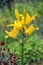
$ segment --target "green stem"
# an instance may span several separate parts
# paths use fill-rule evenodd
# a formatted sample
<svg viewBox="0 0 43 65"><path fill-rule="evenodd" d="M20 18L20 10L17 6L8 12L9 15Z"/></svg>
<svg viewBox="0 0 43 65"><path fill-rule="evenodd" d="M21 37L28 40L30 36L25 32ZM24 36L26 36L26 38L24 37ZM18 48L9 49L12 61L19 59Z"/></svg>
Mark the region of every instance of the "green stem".
<svg viewBox="0 0 43 65"><path fill-rule="evenodd" d="M22 48L22 65L23 65L23 50L24 44L23 43L21 44Z"/></svg>

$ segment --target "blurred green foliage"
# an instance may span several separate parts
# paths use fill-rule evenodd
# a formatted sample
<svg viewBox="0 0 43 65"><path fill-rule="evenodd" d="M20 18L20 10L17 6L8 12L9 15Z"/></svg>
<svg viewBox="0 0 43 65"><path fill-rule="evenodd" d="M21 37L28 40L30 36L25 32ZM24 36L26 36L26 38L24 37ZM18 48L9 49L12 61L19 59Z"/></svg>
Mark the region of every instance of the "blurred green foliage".
<svg viewBox="0 0 43 65"><path fill-rule="evenodd" d="M24 47L23 52L25 53L23 53L25 56L23 60L25 61L23 62L30 63L32 61L34 61L39 62L42 58L43 60L43 40L38 38L40 37L36 34L32 35L26 42L26 44L24 44ZM11 52L14 52L15 50L16 54L18 54L18 55L21 59L21 50L22 52L21 48L21 44L19 44L19 43L15 41L16 42L13 42L7 46L9 47Z"/></svg>
<svg viewBox="0 0 43 65"><path fill-rule="evenodd" d="M10 38L6 39L5 40L5 35L6 35L4 30L7 30L5 29L9 30L7 26L7 24L14 22L15 18L16 20L14 10L17 8L21 14L22 12L23 14L24 8L31 16L35 14L37 15L36 20L35 19L34 24L38 25L40 29L38 33L37 31L36 34L32 34L34 35L30 37L29 40L28 39L24 47L24 53L26 53L28 58L29 61L30 59L29 63L32 59L34 61L38 60L43 59L43 36L42 38L43 34L43 2L29 2L27 3L23 4L25 3L21 3L11 4L11 10L9 10L6 6L2 9L0 9L0 43L2 41L6 42L12 53L13 52L16 50L16 53L20 56L21 56L20 52L21 54L21 48L20 44L15 41L15 40L11 38L9 39ZM23 0L25 1L27 0ZM36 22L35 23L35 21L36 21ZM41 35L41 36L40 37L40 35Z"/></svg>

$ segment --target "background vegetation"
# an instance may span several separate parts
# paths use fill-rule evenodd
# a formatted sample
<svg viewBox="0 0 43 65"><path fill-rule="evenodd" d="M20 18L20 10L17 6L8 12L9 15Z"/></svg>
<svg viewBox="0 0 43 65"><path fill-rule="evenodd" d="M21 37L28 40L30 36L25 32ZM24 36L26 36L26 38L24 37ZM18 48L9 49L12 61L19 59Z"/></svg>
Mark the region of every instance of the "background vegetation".
<svg viewBox="0 0 43 65"><path fill-rule="evenodd" d="M34 61L38 61L36 60L40 61L38 60L43 59L43 0L12 0L14 1L10 0L0 0L0 4L1 2L0 7L0 43L2 41L6 42L11 51L11 52L15 52L14 51L21 57L20 51L21 53L21 48L20 44L15 41L15 40L11 38L5 39L5 35L6 35L4 31L5 30L7 29L8 31L9 29L7 26L7 24L14 22L14 21L16 18L15 17L15 13L14 12L15 8L19 10L20 13L23 13L24 9L28 12L31 16L35 14L37 15L35 22L34 20L34 25L35 23L37 27L38 25L40 29L39 32L35 32L27 41L24 47L24 54L27 54L27 57L25 58L28 58L29 62L33 60ZM25 59L24 58L24 60L25 60ZM28 62L28 61L27 60L27 62Z"/></svg>

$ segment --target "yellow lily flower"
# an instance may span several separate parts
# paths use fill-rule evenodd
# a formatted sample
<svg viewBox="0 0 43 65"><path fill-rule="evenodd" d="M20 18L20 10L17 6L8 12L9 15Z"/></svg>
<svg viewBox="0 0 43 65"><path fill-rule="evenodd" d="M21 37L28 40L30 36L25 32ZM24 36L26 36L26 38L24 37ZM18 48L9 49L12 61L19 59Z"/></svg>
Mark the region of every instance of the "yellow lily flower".
<svg viewBox="0 0 43 65"><path fill-rule="evenodd" d="M25 19L23 15L21 21L23 26L24 24L25 26Z"/></svg>
<svg viewBox="0 0 43 65"><path fill-rule="evenodd" d="M36 29L37 30L39 31L39 28L37 26Z"/></svg>
<svg viewBox="0 0 43 65"><path fill-rule="evenodd" d="M35 15L31 17L31 21L34 20L35 20L36 15Z"/></svg>
<svg viewBox="0 0 43 65"><path fill-rule="evenodd" d="M8 36L5 36L5 38L12 37L13 38L17 38L18 32L20 32L16 29L12 29L14 30L11 30L11 32L5 31L6 32Z"/></svg>
<svg viewBox="0 0 43 65"><path fill-rule="evenodd" d="M26 34L31 35L35 30L35 28L33 24L30 26L29 27L25 32Z"/></svg>
<svg viewBox="0 0 43 65"><path fill-rule="evenodd" d="M35 15L31 17L30 16L27 12L26 15L25 24L30 24L34 19L35 21L35 16L37 15Z"/></svg>
<svg viewBox="0 0 43 65"><path fill-rule="evenodd" d="M14 24L10 24L6 26L9 27L11 26L14 27Z"/></svg>
<svg viewBox="0 0 43 65"><path fill-rule="evenodd" d="M8 37L6 34L5 38L7 39Z"/></svg>
<svg viewBox="0 0 43 65"><path fill-rule="evenodd" d="M19 30L21 30L23 25L24 24L20 21L16 21L18 22L14 22L14 24L10 24L7 26L11 26Z"/></svg>
<svg viewBox="0 0 43 65"><path fill-rule="evenodd" d="M15 11L15 15L18 21L19 19L20 21L20 16L22 16L22 14L19 14L18 10L16 8Z"/></svg>
<svg viewBox="0 0 43 65"><path fill-rule="evenodd" d="M18 29L19 30L23 29L22 28L22 23L23 22L19 21L15 23L14 27Z"/></svg>
<svg viewBox="0 0 43 65"><path fill-rule="evenodd" d="M21 31L23 28L24 30L27 35L31 35L35 30L39 30L39 28L37 27L35 28L33 24L28 27L26 26L28 25L34 20L35 20L36 15L35 15L31 17L28 13L24 12L25 15L26 13L26 16L19 13L17 9L15 9L15 15L17 19L16 22L15 20L13 24L9 24L8 26L12 26L13 28L13 30L9 31L11 32L5 31L7 33L7 37L6 35L5 38L12 37L13 38L17 38L19 31Z"/></svg>
<svg viewBox="0 0 43 65"><path fill-rule="evenodd" d="M31 22L31 18L29 14L27 12L26 15L25 24L29 24Z"/></svg>

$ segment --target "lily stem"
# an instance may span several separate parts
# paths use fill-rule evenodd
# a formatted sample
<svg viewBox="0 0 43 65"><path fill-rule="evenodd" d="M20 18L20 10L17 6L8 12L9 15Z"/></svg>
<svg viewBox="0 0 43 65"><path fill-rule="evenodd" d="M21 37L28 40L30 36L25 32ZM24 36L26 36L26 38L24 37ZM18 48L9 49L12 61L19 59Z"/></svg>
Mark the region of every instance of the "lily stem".
<svg viewBox="0 0 43 65"><path fill-rule="evenodd" d="M23 65L23 50L24 44L23 43L21 44L22 48L22 65Z"/></svg>

